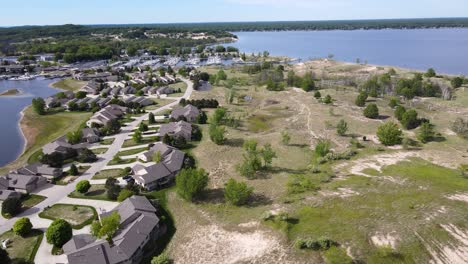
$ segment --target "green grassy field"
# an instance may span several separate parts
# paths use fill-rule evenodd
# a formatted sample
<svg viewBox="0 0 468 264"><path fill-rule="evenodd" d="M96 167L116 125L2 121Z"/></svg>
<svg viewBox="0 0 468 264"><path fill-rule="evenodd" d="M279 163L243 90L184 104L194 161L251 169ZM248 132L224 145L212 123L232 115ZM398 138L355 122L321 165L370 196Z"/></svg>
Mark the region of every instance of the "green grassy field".
<svg viewBox="0 0 468 264"><path fill-rule="evenodd" d="M91 187L89 191L85 194L77 193L79 192L74 191L68 195L68 196L72 198L85 199L100 200L104 200L109 201L106 194L106 190L104 185L91 185Z"/></svg>
<svg viewBox="0 0 468 264"><path fill-rule="evenodd" d="M93 179L101 179L114 178L118 178L124 176L124 170L122 169L111 169L107 170L103 170L93 176Z"/></svg>
<svg viewBox="0 0 468 264"><path fill-rule="evenodd" d="M88 206L77 205L63 204L55 204L52 206L47 208L39 214L39 217L48 219L52 220L59 219L64 219L72 225L73 229L80 229L87 225L91 224L97 218L97 214L96 210L92 207Z"/></svg>
<svg viewBox="0 0 468 264"><path fill-rule="evenodd" d="M9 244L6 250L11 258L13 263L34 263L34 258L40 245L44 235L42 231L38 230L32 230L31 233L23 237L14 234L13 231L9 231L1 235L0 236L0 242L8 239L10 240Z"/></svg>

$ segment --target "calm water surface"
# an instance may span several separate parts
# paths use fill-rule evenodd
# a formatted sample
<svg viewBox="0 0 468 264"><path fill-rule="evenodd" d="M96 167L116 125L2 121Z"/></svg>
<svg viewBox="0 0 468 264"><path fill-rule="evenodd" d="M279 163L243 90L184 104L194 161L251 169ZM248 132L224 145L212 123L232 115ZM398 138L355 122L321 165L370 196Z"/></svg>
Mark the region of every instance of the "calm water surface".
<svg viewBox="0 0 468 264"><path fill-rule="evenodd" d="M9 89L17 89L21 90L22 94L18 96L5 97L1 96L0 101L0 167L1 167L16 159L22 152L24 145L24 141L19 128L20 113L26 106L30 105L33 98L38 97L47 97L58 92L59 91L48 86L54 80L35 79L37 80L25 81L10 81L0 80L0 93Z"/></svg>
<svg viewBox="0 0 468 264"><path fill-rule="evenodd" d="M272 55L293 57L305 60L326 57L330 54L334 54L334 59L344 61L355 62L358 57L362 62L367 61L372 64L399 66L414 69L425 70L431 67L442 73L468 75L468 29L423 29L419 30L384 30L328 31L295 31L273 32L232 32L239 37L239 41L225 46L234 46L247 53L269 51Z"/></svg>

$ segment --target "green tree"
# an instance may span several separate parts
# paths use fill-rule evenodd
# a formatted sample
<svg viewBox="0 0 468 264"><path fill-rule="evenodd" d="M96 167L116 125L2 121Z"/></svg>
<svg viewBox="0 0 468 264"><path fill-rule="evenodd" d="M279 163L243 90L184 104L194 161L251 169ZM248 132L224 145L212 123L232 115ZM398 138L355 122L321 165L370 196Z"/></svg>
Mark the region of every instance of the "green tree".
<svg viewBox="0 0 468 264"><path fill-rule="evenodd" d="M425 76L429 78L437 76L436 75L436 73L434 69L433 68L429 68L425 74Z"/></svg>
<svg viewBox="0 0 468 264"><path fill-rule="evenodd" d="M260 156L261 156L264 162L264 166L262 167L266 168L270 167L274 158L277 158L276 152L273 150L271 144L266 144L262 149L260 152Z"/></svg>
<svg viewBox="0 0 468 264"><path fill-rule="evenodd" d="M320 91L315 91L314 96L316 99L320 99L321 98L321 94Z"/></svg>
<svg viewBox="0 0 468 264"><path fill-rule="evenodd" d="M348 125L346 121L342 119L342 121L341 119L337 125L337 134L341 136L345 136L348 130Z"/></svg>
<svg viewBox="0 0 468 264"><path fill-rule="evenodd" d="M73 176L77 176L79 173L79 172L75 164L72 164L69 171L69 174Z"/></svg>
<svg viewBox="0 0 468 264"><path fill-rule="evenodd" d="M141 143L143 140L142 134L140 130L136 130L133 135L132 138L135 143Z"/></svg>
<svg viewBox="0 0 468 264"><path fill-rule="evenodd" d="M285 145L289 145L291 138L291 137L288 131L282 131L281 134L281 142Z"/></svg>
<svg viewBox="0 0 468 264"><path fill-rule="evenodd" d="M405 113L406 112L406 108L402 106L398 105L395 110L394 114L396 119L400 121L402 120L403 116Z"/></svg>
<svg viewBox="0 0 468 264"><path fill-rule="evenodd" d="M193 201L194 198L201 194L202 191L207 187L208 183L208 174L202 169L193 169L184 169L180 171L176 178L176 186L178 195L184 199L188 201Z"/></svg>
<svg viewBox="0 0 468 264"><path fill-rule="evenodd" d="M420 122L418 118L418 114L416 110L412 109L410 109L404 113L402 119L401 118L401 123L403 126L405 128L409 130L418 127Z"/></svg>
<svg viewBox="0 0 468 264"><path fill-rule="evenodd" d="M227 76L224 70L222 69L220 69L217 74L217 79L220 80L227 80Z"/></svg>
<svg viewBox="0 0 468 264"><path fill-rule="evenodd" d="M55 219L48 228L46 232L46 238L48 243L60 248L67 242L72 238L72 226L66 221L62 219Z"/></svg>
<svg viewBox="0 0 468 264"><path fill-rule="evenodd" d="M419 139L422 143L426 143L429 142L433 140L435 135L434 128L434 126L429 122L423 122L417 135L418 141Z"/></svg>
<svg viewBox="0 0 468 264"><path fill-rule="evenodd" d="M398 106L399 102L397 98L393 97L390 99L389 106L390 107L393 109Z"/></svg>
<svg viewBox="0 0 468 264"><path fill-rule="evenodd" d="M44 99L39 97L40 98L36 98L32 99L32 106L34 111L39 115L44 115L46 113L45 109L46 105Z"/></svg>
<svg viewBox="0 0 468 264"><path fill-rule="evenodd" d="M457 88L461 87L463 85L464 79L465 78L460 77L456 77L452 79L451 82L452 87L456 89Z"/></svg>
<svg viewBox="0 0 468 264"><path fill-rule="evenodd" d="M388 122L378 127L377 134L379 140L383 145L387 146L391 146L399 144L402 142L402 132L399 128L398 125L392 122Z"/></svg>
<svg viewBox="0 0 468 264"><path fill-rule="evenodd" d="M149 117L148 122L150 124L155 124L156 122L155 117L153 113L149 113Z"/></svg>
<svg viewBox="0 0 468 264"><path fill-rule="evenodd" d="M227 111L226 109L221 107L216 109L215 110L211 118L211 123L214 124L218 125L223 123L227 117Z"/></svg>
<svg viewBox="0 0 468 264"><path fill-rule="evenodd" d="M329 153L330 151L330 141L325 139L319 139L316 146L315 147L315 154L319 156L319 157L323 157Z"/></svg>
<svg viewBox="0 0 468 264"><path fill-rule="evenodd" d="M77 144L81 142L83 137L83 134L81 129L78 130L74 132L71 132L67 133L66 137L68 142L73 145L73 144Z"/></svg>
<svg viewBox="0 0 468 264"><path fill-rule="evenodd" d="M222 126L217 125L213 123L213 124L210 125L209 130L210 139L216 144L218 145L222 145L225 141L225 128Z"/></svg>
<svg viewBox="0 0 468 264"><path fill-rule="evenodd" d="M24 217L19 219L14 223L13 230L13 232L17 235L24 237L30 233L33 227L33 226L29 218Z"/></svg>
<svg viewBox="0 0 468 264"><path fill-rule="evenodd" d="M83 194L87 193L91 186L90 182L87 180L83 180L79 182L78 182L75 188L76 191Z"/></svg>
<svg viewBox="0 0 468 264"><path fill-rule="evenodd" d="M151 264L170 264L171 262L167 254L163 253L158 256L153 257L151 261Z"/></svg>
<svg viewBox="0 0 468 264"><path fill-rule="evenodd" d="M138 130L141 132L149 131L148 130L148 126L144 123L143 122L139 124L139 126Z"/></svg>
<svg viewBox="0 0 468 264"><path fill-rule="evenodd" d="M102 217L100 221L98 220L93 222L91 226L91 233L94 237L99 238L105 237L108 242L112 244L112 238L119 228L120 224L120 216L118 212L115 211L109 215L105 217Z"/></svg>
<svg viewBox="0 0 468 264"><path fill-rule="evenodd" d="M117 200L118 202L122 202L126 200L128 198L132 197L134 194L134 192L130 190L126 189L122 189L124 190L121 190L118 196Z"/></svg>
<svg viewBox="0 0 468 264"><path fill-rule="evenodd" d="M118 185L118 180L114 178L108 178L105 183L105 189L107 190L106 194L108 199L112 200L116 200L121 190L121 188L119 184Z"/></svg>
<svg viewBox="0 0 468 264"><path fill-rule="evenodd" d="M224 196L226 201L231 204L234 205L238 206L246 204L247 201L253 192L253 188L252 187L248 187L246 183L242 182L239 182L233 179L229 179L225 186Z"/></svg>
<svg viewBox="0 0 468 264"><path fill-rule="evenodd" d="M360 107L364 107L367 99L368 97L368 96L367 92L363 91L361 91L357 97L355 101L355 104Z"/></svg>
<svg viewBox="0 0 468 264"><path fill-rule="evenodd" d="M368 118L375 119L379 117L379 110L376 104L372 103L373 104L370 104L365 108L363 112L364 116Z"/></svg>
<svg viewBox="0 0 468 264"><path fill-rule="evenodd" d="M328 104L332 104L333 100L331 96L330 95L326 95L323 101L323 103Z"/></svg>
<svg viewBox="0 0 468 264"><path fill-rule="evenodd" d="M18 198L8 198L4 200L2 204L2 215L5 215L14 216L21 212L22 206L21 200Z"/></svg>

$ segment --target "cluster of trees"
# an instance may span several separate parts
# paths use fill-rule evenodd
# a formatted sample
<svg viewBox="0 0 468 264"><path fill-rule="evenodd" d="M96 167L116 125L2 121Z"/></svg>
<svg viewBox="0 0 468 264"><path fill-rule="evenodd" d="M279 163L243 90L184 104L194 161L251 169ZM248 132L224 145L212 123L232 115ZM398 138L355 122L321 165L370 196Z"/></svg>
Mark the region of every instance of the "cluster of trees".
<svg viewBox="0 0 468 264"><path fill-rule="evenodd" d="M184 199L188 201L192 201L200 195L207 186L209 181L208 174L202 169L195 169L191 168L189 169L184 169L180 171L176 178L176 186L178 195Z"/></svg>
<svg viewBox="0 0 468 264"><path fill-rule="evenodd" d="M6 198L2 203L1 207L2 211L2 215L6 216L10 216L12 217L20 213L22 208L22 204L21 199L17 198Z"/></svg>
<svg viewBox="0 0 468 264"><path fill-rule="evenodd" d="M297 87L301 88L305 91L308 92L313 90L316 88L315 81L314 77L312 73L307 73L302 77L298 76L293 72L295 71L289 71L287 76L287 80L286 81L288 86L293 87Z"/></svg>
<svg viewBox="0 0 468 264"><path fill-rule="evenodd" d="M69 149L64 153L56 152L49 154L44 154L41 158L41 162L55 168L61 168L65 161L70 160L77 161L81 163L91 163L97 161L97 156L90 150L86 148L75 150L77 149Z"/></svg>
<svg viewBox="0 0 468 264"><path fill-rule="evenodd" d="M262 149L258 149L258 143L253 140L248 140L244 142L243 148L246 152L243 157L243 162L237 166L237 169L241 175L250 178L254 178L258 171L265 170L271 166L273 159L277 158L276 152L272 148L270 144L264 145Z"/></svg>
<svg viewBox="0 0 468 264"><path fill-rule="evenodd" d="M46 114L46 105L44 99L39 97L40 98L36 98L32 99L32 105L34 112L38 114L38 115L42 115Z"/></svg>
<svg viewBox="0 0 468 264"><path fill-rule="evenodd" d="M395 94L403 96L407 99L411 99L416 96L431 97L441 97L441 89L437 84L433 84L430 80L423 80L423 74L415 74L414 78L408 79L403 78L398 81L395 88ZM428 77L434 75L431 73L426 73L425 76Z"/></svg>
<svg viewBox="0 0 468 264"><path fill-rule="evenodd" d="M219 106L219 102L215 99L206 99L196 100L198 99L191 100L181 99L179 103L181 106L185 106L189 104L190 104L200 109L207 108L216 108Z"/></svg>

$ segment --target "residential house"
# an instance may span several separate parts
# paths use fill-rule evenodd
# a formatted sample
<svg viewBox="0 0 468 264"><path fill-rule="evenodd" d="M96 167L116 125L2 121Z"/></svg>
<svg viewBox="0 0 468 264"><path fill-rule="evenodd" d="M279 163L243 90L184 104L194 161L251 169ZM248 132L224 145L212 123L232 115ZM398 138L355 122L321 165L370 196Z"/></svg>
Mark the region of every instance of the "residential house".
<svg viewBox="0 0 468 264"><path fill-rule="evenodd" d="M0 177L0 190L6 190L15 191L21 193L29 193L46 184L47 180L45 177L28 175L16 174L11 173Z"/></svg>
<svg viewBox="0 0 468 264"><path fill-rule="evenodd" d="M170 87L161 87L157 89L156 92L157 95L167 95L172 94L176 92L174 88Z"/></svg>
<svg viewBox="0 0 468 264"><path fill-rule="evenodd" d="M87 125L91 128L93 124L101 125L99 126L104 126L106 125L113 120L115 120L119 118L124 115L127 111L127 109L128 108L117 105L109 105L97 112L87 121Z"/></svg>
<svg viewBox="0 0 468 264"><path fill-rule="evenodd" d="M9 198L21 198L22 194L18 192L10 190L2 190L0 185L0 201L3 201Z"/></svg>
<svg viewBox="0 0 468 264"><path fill-rule="evenodd" d="M63 154L67 154L70 149L73 149L72 145L67 142L66 141L65 139L61 138L45 145L42 149L42 152L45 154L51 154L55 152L61 153Z"/></svg>
<svg viewBox="0 0 468 264"><path fill-rule="evenodd" d="M181 118L185 118L186 121L191 122L196 122L201 113L199 109L196 107L190 104L189 104L184 107L180 107L173 110L170 117L176 120L180 120Z"/></svg>
<svg viewBox="0 0 468 264"><path fill-rule="evenodd" d="M157 210L146 197L140 196L134 196L125 200L113 210L99 216L100 219L116 212L120 215L120 225L118 230L112 239L112 245L108 241L102 239L96 240L88 235L81 235L75 236L63 246L69 264L136 264L141 262L144 254L143 250L149 242L154 241L164 232L164 228L161 228L159 219L156 214Z"/></svg>
<svg viewBox="0 0 468 264"><path fill-rule="evenodd" d="M135 88L131 86L128 86L126 87L121 90L121 94L123 95L134 94L136 93L136 89Z"/></svg>
<svg viewBox="0 0 468 264"><path fill-rule="evenodd" d="M192 125L189 123L184 121L181 121L177 122L173 122L165 124L162 124L159 131L160 136L163 137L167 134L168 135L174 137L182 137L186 139L188 141L190 141L192 136Z"/></svg>
<svg viewBox="0 0 468 264"><path fill-rule="evenodd" d="M83 130L82 128L83 140L86 141L88 143L96 143L100 141L99 131L95 128L84 128Z"/></svg>
<svg viewBox="0 0 468 264"><path fill-rule="evenodd" d="M92 81L90 82L87 83L87 84L80 88L80 91L83 91L89 94L91 94L95 95L99 93L100 84L96 82Z"/></svg>
<svg viewBox="0 0 468 264"><path fill-rule="evenodd" d="M37 176L41 176L45 177L50 180L62 176L63 172L62 168L55 168L45 164L39 163L34 163L25 166L17 170L12 172L12 173L16 174L27 175Z"/></svg>

